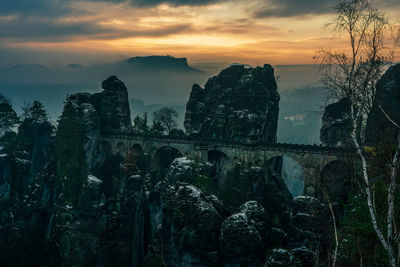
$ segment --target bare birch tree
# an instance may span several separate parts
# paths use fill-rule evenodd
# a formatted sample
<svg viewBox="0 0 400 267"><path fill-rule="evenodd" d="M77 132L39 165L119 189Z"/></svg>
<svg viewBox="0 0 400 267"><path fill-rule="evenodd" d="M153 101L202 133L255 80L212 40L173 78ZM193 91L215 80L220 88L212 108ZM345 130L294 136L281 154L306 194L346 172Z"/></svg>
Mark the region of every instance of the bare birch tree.
<svg viewBox="0 0 400 267"><path fill-rule="evenodd" d="M356 152L361 160L361 173L363 180L362 188L365 193L369 213L373 227L380 242L388 254L391 267L398 266L394 252L393 222L394 218L394 195L396 187L396 178L399 165L400 149L400 137L390 166L391 170L387 193L387 203L388 207L385 227L381 226L378 222L373 200L373 189L368 169L368 157L364 149L365 141L365 129L367 117L372 107L376 94L376 84L394 58L394 52L397 42L393 35L393 29L389 20L385 13L377 9L373 8L369 0L340 0L335 7L337 17L325 27L331 30L341 38L345 38L348 45L344 50L322 50L316 57L320 64L323 75L323 82L328 89L331 98L336 100L347 98L351 102L350 115L352 123L351 139Z"/></svg>

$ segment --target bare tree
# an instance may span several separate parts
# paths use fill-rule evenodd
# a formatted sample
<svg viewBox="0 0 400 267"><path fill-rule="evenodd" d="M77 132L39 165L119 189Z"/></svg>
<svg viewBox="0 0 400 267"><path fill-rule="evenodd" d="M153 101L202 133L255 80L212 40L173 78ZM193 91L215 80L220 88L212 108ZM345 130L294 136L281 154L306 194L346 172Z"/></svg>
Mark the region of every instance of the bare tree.
<svg viewBox="0 0 400 267"><path fill-rule="evenodd" d="M346 49L338 51L332 50L322 50L316 57L320 64L323 75L323 82L329 90L331 99L347 98L351 102L350 115L352 123L351 139L355 149L361 161L363 182L362 188L365 193L370 217L375 231L383 247L388 253L390 266L397 266L396 258L394 254L393 218L394 214L394 194L396 186L396 178L399 165L400 145L400 139L398 139L396 151L391 161L391 172L388 187L387 199L388 207L386 228L380 226L377 221L377 216L373 200L373 190L368 170L368 158L364 149L365 140L364 135L367 117L372 107L376 94L376 84L388 66L394 58L394 49L397 43L393 35L393 28L385 13L377 9L373 8L369 0L340 0L335 8L337 15L333 21L326 25L326 29L331 29L341 37L346 39L349 45ZM387 229L385 237L384 233L385 228Z"/></svg>
<svg viewBox="0 0 400 267"><path fill-rule="evenodd" d="M168 136L171 132L171 130L177 127L177 123L176 121L178 116L177 112L173 109L168 107L163 107L153 113L153 124L157 124L158 123L166 132Z"/></svg>

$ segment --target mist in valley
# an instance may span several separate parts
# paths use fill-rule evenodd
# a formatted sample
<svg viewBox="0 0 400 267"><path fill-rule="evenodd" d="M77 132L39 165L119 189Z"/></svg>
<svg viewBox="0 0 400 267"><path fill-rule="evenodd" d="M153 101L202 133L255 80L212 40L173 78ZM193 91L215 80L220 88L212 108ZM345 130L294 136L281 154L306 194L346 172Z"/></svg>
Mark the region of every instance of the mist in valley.
<svg viewBox="0 0 400 267"><path fill-rule="evenodd" d="M186 105L192 86L196 83L203 87L208 78L219 73L217 69L221 64L193 64L194 68L184 59L169 57L151 56L153 57L136 57L111 63L87 65L77 63L65 65L49 66L38 64L23 64L11 66L3 66L0 70L0 92L10 99L16 111L20 113L24 104L37 100L44 104L51 118L55 123L62 111L63 103L68 95L80 92L87 92L92 93L101 91L101 81L111 75L116 75L127 85L130 101L130 107L133 119L136 115L148 114L149 125L151 124L153 112L163 107L170 107L177 111L178 115L177 121L179 128L183 128ZM305 144L319 144L319 130L321 126L320 108L325 98L325 89L319 84L318 65L278 65L274 67L280 98L280 107L278 129L278 142Z"/></svg>

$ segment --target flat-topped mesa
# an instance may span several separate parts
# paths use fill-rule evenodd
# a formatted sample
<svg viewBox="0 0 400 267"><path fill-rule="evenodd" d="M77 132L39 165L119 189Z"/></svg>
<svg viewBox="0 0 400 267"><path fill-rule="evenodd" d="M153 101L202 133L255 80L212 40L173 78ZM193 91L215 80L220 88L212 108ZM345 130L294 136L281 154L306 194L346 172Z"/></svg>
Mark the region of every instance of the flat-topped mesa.
<svg viewBox="0 0 400 267"><path fill-rule="evenodd" d="M184 125L188 134L202 138L250 143L255 142L276 143L277 137L277 127L279 111L279 103L280 97L277 91L277 86L274 75L274 70L271 66L266 64L262 67L257 67L253 68L242 65L235 65L222 70L219 75L210 78L206 84L204 89L196 84L193 87L186 109Z"/></svg>
<svg viewBox="0 0 400 267"><path fill-rule="evenodd" d="M190 66L186 58L177 58L170 56L146 56L144 57L133 57L121 62L126 67L132 70L136 73L139 73L149 71L153 73L156 72L164 72L168 73L179 72L183 72L189 74L203 74L203 72Z"/></svg>

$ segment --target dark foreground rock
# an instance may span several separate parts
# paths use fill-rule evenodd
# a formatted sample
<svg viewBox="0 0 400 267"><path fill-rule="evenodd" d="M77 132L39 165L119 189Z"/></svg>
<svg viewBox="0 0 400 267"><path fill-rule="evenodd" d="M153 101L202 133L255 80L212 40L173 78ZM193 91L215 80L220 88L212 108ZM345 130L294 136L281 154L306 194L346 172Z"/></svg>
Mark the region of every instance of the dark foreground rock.
<svg viewBox="0 0 400 267"><path fill-rule="evenodd" d="M223 263L227 266L231 265L246 266L260 266L265 259L266 246L265 242L266 232L270 227L268 218L262 206L255 201L251 201L243 204L236 213L227 218L223 223L221 227L220 238L220 252Z"/></svg>
<svg viewBox="0 0 400 267"><path fill-rule="evenodd" d="M177 185L167 189L164 199L163 212L163 240L164 256L167 266L216 266L218 262L218 237L220 225L223 219L215 207L211 199L198 189L191 185Z"/></svg>
<svg viewBox="0 0 400 267"><path fill-rule="evenodd" d="M317 257L320 257L321 265L327 257L326 252L330 242L332 224L329 209L326 204L322 203L314 197L302 196L294 198L291 207L291 212L292 216L289 228L287 246L298 261L304 266L310 266L317 262Z"/></svg>

